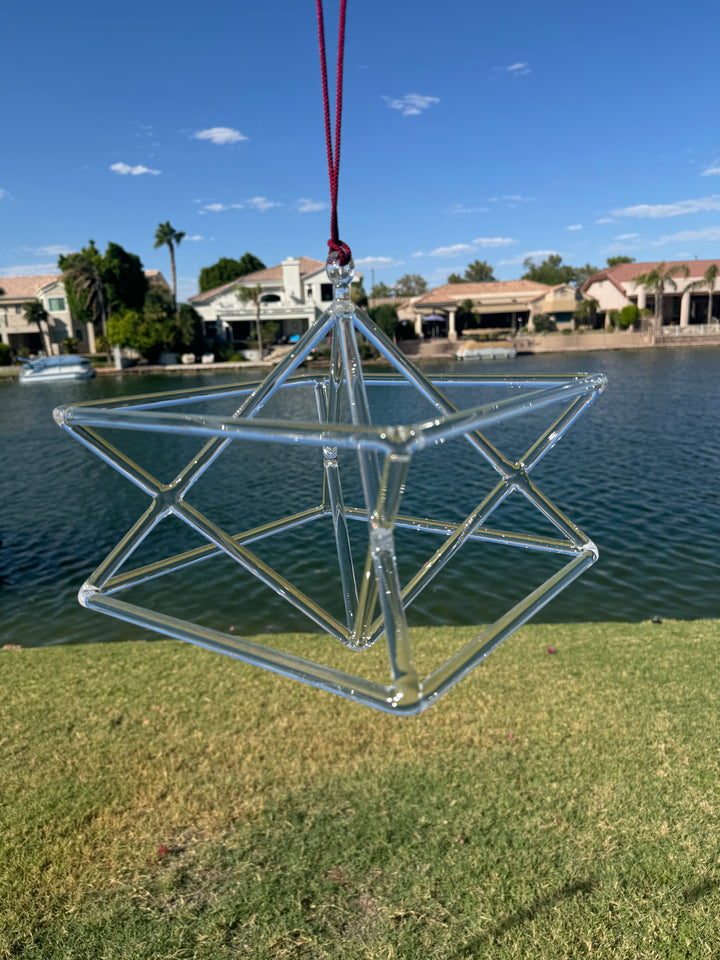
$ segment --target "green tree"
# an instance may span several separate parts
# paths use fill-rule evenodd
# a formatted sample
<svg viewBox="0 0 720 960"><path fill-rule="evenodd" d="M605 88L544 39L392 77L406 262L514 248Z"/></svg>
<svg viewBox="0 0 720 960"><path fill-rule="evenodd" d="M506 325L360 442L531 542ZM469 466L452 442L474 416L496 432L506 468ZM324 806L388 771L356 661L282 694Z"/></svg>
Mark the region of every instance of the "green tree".
<svg viewBox="0 0 720 960"><path fill-rule="evenodd" d="M102 337L107 338L107 314L105 290L101 270L102 260L93 240L79 253L73 253L59 258L59 263L71 313L77 319L89 326L100 327Z"/></svg>
<svg viewBox="0 0 720 960"><path fill-rule="evenodd" d="M455 273L451 273L447 279L447 284L456 284L466 282L463 277L459 274Z"/></svg>
<svg viewBox="0 0 720 960"><path fill-rule="evenodd" d="M588 279L595 274L599 272L599 268L586 262L584 266L573 268L574 275L573 282L579 287Z"/></svg>
<svg viewBox="0 0 720 960"><path fill-rule="evenodd" d="M255 306L256 315L255 319L256 325L256 336L258 347L259 357L262 362L263 356L263 346L261 324L261 310L263 289L260 285L249 287L239 287L236 292L242 303L248 305L251 303Z"/></svg>
<svg viewBox="0 0 720 960"><path fill-rule="evenodd" d="M156 346L155 332L146 321L141 313L135 310L125 309L112 314L108 319L107 325L109 342L114 345L136 349L141 355L145 356Z"/></svg>
<svg viewBox="0 0 720 960"><path fill-rule="evenodd" d="M199 292L205 292L240 278L254 272L265 269L265 264L253 254L246 252L239 260L225 257L221 258L215 264L201 269L199 277Z"/></svg>
<svg viewBox="0 0 720 960"><path fill-rule="evenodd" d="M427 288L427 282L422 276L415 274L407 274L400 278L395 285L395 295L401 297L410 297L420 295L426 292Z"/></svg>
<svg viewBox="0 0 720 960"><path fill-rule="evenodd" d="M119 244L109 242L100 264L100 271L105 287L105 295L108 313L115 312L124 308L137 311L142 310L148 287L148 282L140 259L137 255L127 252Z"/></svg>
<svg viewBox="0 0 720 960"><path fill-rule="evenodd" d="M395 307L390 304L382 304L370 309L369 314L371 318L377 325L388 337L392 338L398 325L399 320Z"/></svg>
<svg viewBox="0 0 720 960"><path fill-rule="evenodd" d="M394 296L394 290L383 282L380 282L373 285L370 292L370 299L376 299L388 298Z"/></svg>
<svg viewBox="0 0 720 960"><path fill-rule="evenodd" d="M37 300L27 302L24 306L24 318L26 323L37 325L43 347L48 356L52 354L50 327L48 314L41 302Z"/></svg>
<svg viewBox="0 0 720 960"><path fill-rule="evenodd" d="M664 295L666 288L677 289L677 285L672 277L677 276L687 277L690 269L684 264L672 264L668 266L665 262L661 262L654 268L633 278L634 286L644 288L652 292L655 298L655 306L653 322L653 336L655 336L662 325L664 300Z"/></svg>
<svg viewBox="0 0 720 960"><path fill-rule="evenodd" d="M84 270L88 268L87 261L91 261L100 273L101 269L102 257L92 238L86 247L77 252L58 256L58 266L65 277L81 266ZM76 292L72 284L68 284L64 279L68 308L74 319L86 325L94 321L86 305L84 296L80 291Z"/></svg>
<svg viewBox="0 0 720 960"><path fill-rule="evenodd" d="M635 262L635 258L623 255L621 255L608 257L606 260L607 267L611 267L622 264Z"/></svg>
<svg viewBox="0 0 720 960"><path fill-rule="evenodd" d="M204 326L202 318L198 312L189 304L182 304L179 308L177 314L177 320L178 326L183 336L183 345L191 347L196 354L203 352L207 347L207 340L204 333Z"/></svg>
<svg viewBox="0 0 720 960"><path fill-rule="evenodd" d="M179 246L186 233L180 231L176 231L171 225L169 221L159 224L156 230L154 248L158 248L164 245L168 246L170 256L172 285L172 298L173 308L177 303L177 282L175 256L175 246Z"/></svg>
<svg viewBox="0 0 720 960"><path fill-rule="evenodd" d="M495 282L496 279L493 273L493 267L485 261L481 261L477 259L469 264L464 273L464 281L469 282Z"/></svg>
<svg viewBox="0 0 720 960"><path fill-rule="evenodd" d="M581 284L590 276L598 272L598 268L589 264L582 267L573 267L567 264L563 264L561 255L551 254L538 265L531 257L524 259L525 272L521 278L553 286L565 283Z"/></svg>
<svg viewBox="0 0 720 960"><path fill-rule="evenodd" d="M713 293L716 281L720 272L716 263L712 263L706 270L702 278L688 285L687 289L696 289L706 287L709 292L708 309L706 322L711 324L712 320Z"/></svg>
<svg viewBox="0 0 720 960"><path fill-rule="evenodd" d="M596 322L597 314L599 303L595 298L589 297L580 301L576 309L573 314L573 318L580 324L585 326L594 327Z"/></svg>

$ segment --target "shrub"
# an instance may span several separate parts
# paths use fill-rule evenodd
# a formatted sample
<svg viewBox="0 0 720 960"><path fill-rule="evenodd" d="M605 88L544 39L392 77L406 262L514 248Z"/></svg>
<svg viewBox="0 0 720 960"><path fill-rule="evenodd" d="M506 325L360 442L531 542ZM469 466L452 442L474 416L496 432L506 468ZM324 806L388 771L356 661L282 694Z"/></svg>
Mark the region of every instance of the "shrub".
<svg viewBox="0 0 720 960"><path fill-rule="evenodd" d="M11 365L12 359L12 351L9 345L5 344L4 342L0 342L0 366L7 366Z"/></svg>
<svg viewBox="0 0 720 960"><path fill-rule="evenodd" d="M61 342L61 346L64 353L69 354L77 354L77 350L79 342L76 338L72 337L68 337Z"/></svg>
<svg viewBox="0 0 720 960"><path fill-rule="evenodd" d="M616 325L622 329L627 329L634 326L640 318L641 312L635 304L628 304L620 310L617 316L617 320Z"/></svg>
<svg viewBox="0 0 720 960"><path fill-rule="evenodd" d="M541 314L534 318L535 331L539 333L550 332L555 332L557 328L554 320L549 315Z"/></svg>

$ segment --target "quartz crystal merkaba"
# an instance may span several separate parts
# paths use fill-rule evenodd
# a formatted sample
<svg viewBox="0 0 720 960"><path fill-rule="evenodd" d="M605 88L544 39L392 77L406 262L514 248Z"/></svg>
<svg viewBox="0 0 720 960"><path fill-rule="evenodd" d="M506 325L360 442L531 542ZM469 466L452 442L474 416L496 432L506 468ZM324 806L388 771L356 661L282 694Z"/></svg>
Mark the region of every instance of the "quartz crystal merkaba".
<svg viewBox="0 0 720 960"><path fill-rule="evenodd" d="M260 384L191 389L184 398L194 412L177 412L177 393L86 403L55 410L56 423L150 497L149 506L81 587L79 599L84 606L156 632L197 644L388 712L407 715L423 711L597 559L596 545L536 487L530 472L606 385L603 375L435 378L420 371L349 298L354 266L329 261L327 269L335 294L329 308ZM563 566L424 677L417 674L406 610L465 544L483 542L560 555ZM343 669L133 603L125 597L137 585L192 566L194 577L202 575L203 562L222 553L277 593L277 604L291 603L333 642L343 644L351 663ZM193 504L193 486L236 442L302 446L318 452L318 505L244 530L225 530ZM455 437L469 445L469 452L494 470L494 486L477 492L477 504L461 522L402 513L402 502L412 459ZM333 536L326 545L335 565L344 614L336 616L257 555L252 544L331 516ZM107 429L201 438L201 448L170 483L162 483L104 436ZM551 406L557 413L520 460L507 456L482 433L488 426ZM133 552L170 515L187 524L205 541L203 546L133 568ZM374 423L371 399L373 387L418 392L430 414L419 422ZM511 494L520 495L553 525L552 536L496 529L487 522L496 508ZM400 577L395 536L400 529L435 534L439 545L408 580ZM263 417L263 409L278 390L314 390L316 415L297 423ZM362 652L382 641L387 646L387 682L361 676ZM395 372L370 376L362 369L359 342L368 341ZM330 372L299 372L302 363L331 337ZM343 473L350 465L360 474L361 502L349 503L343 493ZM460 408L445 395L448 378L457 388L472 387L475 406ZM478 389L486 383L508 387L507 397L477 404ZM203 403L227 399L228 415L203 413ZM364 558L360 563L351 546L362 538Z"/></svg>

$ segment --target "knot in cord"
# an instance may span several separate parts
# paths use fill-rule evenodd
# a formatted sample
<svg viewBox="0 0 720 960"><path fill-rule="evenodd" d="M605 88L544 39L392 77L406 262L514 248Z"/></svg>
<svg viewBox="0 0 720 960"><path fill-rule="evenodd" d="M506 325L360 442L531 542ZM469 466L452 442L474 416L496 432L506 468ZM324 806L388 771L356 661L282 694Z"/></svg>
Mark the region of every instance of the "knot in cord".
<svg viewBox="0 0 720 960"><path fill-rule="evenodd" d="M348 245L341 240L328 239L328 246L330 250L327 263L331 261L339 263L342 266L346 266L352 260L352 254ZM333 257L334 253L338 257Z"/></svg>

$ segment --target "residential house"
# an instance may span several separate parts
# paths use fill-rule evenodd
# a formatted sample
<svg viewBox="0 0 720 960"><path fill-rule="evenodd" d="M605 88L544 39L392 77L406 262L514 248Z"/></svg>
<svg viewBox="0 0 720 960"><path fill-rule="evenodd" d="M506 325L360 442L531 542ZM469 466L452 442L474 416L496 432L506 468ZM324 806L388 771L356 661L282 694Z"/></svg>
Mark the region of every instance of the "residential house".
<svg viewBox="0 0 720 960"><path fill-rule="evenodd" d="M43 305L48 314L48 321L51 351L56 354L60 352L60 343L71 336L83 342L84 334L83 325L73 321L68 306L66 294L60 275L43 275L19 277L0 277L0 290L4 291L0 298L0 338L15 351L28 350L32 353L47 352L48 346L43 340L36 324L28 324L25 318L24 309L27 303L37 300Z"/></svg>
<svg viewBox="0 0 720 960"><path fill-rule="evenodd" d="M189 302L203 318L206 336L231 343L237 343L254 338L257 309L253 302L240 300L238 288L260 288L260 318L262 323L273 322L279 324L277 339L288 341L302 335L326 310L333 298L333 288L327 276L324 262L306 257L289 258L278 265L260 270L189 298ZM361 282L362 276L357 274L353 282Z"/></svg>
<svg viewBox="0 0 720 960"><path fill-rule="evenodd" d="M685 328L717 322L720 314L720 278L716 281L712 304L713 316L709 316L709 289L701 282L709 267L716 265L720 271L720 260L684 260L680 261L666 261L664 271L673 268L680 271L672 276L672 284L666 284L664 290L661 326ZM661 265L661 261L638 263L623 263L603 270L588 278L582 286L581 291L584 296L595 298L599 302L598 312L605 315L606 326L610 326L610 315L631 303L642 309L648 309L655 312L655 296L653 290L638 285L635 281L639 275L649 273ZM686 268L688 276L681 276Z"/></svg>
<svg viewBox="0 0 720 960"><path fill-rule="evenodd" d="M95 330L72 318L68 305L67 296L61 274L48 275L9 277L0 277L0 290L5 291L0 296L0 339L16 352L27 349L30 353L47 352L48 346L53 354L59 354L62 341L68 338L76 338L80 352L95 353ZM50 344L44 343L46 332L41 336L36 324L28 324L25 319L24 308L26 304L36 300L43 305L48 315ZM169 285L159 270L146 270L145 274L149 284L163 287L170 293Z"/></svg>
<svg viewBox="0 0 720 960"><path fill-rule="evenodd" d="M415 332L418 337L433 335L445 336L452 340L457 338L457 314L463 301L471 300L473 312L481 316L481 329L497 331L517 329L522 323L532 329L534 317L542 313L566 313L568 307L575 298L575 289L564 284L557 287L526 280L477 282L447 284L429 291L413 301L415 313Z"/></svg>

